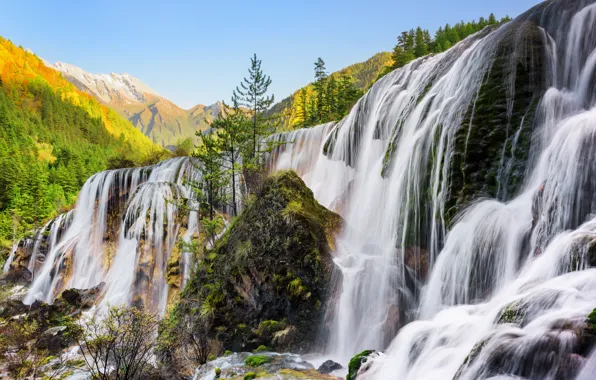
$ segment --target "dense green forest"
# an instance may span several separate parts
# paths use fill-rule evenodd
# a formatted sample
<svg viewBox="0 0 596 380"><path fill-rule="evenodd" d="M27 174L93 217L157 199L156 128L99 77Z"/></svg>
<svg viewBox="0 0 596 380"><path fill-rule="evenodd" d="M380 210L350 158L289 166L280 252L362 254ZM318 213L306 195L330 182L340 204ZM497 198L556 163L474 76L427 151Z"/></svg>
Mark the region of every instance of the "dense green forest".
<svg viewBox="0 0 596 380"><path fill-rule="evenodd" d="M465 22L461 21L453 26L447 24L436 31L434 38L431 38L429 31L420 27L402 32L397 38L398 41L393 50L392 57L393 63L383 74L404 66L413 60L430 54L444 52L460 41L471 35L480 31L486 27L500 24L512 20L507 16L498 21L492 12L488 18L481 17L478 22L474 20L470 22Z"/></svg>
<svg viewBox="0 0 596 380"><path fill-rule="evenodd" d="M289 97L274 105L266 112L278 130L289 130L311 126L330 120L337 120L344 116L355 102L376 80L386 67L392 63L390 53L385 52L377 54L366 61L354 64L343 69L325 76L328 80L324 82L317 80L315 75L315 82L309 84L296 91ZM322 104L321 98L317 93L317 89L325 91L323 95L323 102L328 98L328 104Z"/></svg>
<svg viewBox="0 0 596 380"><path fill-rule="evenodd" d="M0 38L0 166L0 244L4 251L14 242L50 218L74 205L78 191L90 176L107 168L147 163L154 157L162 157L163 151L155 146L130 124L86 94L81 93L68 83L56 72L48 68L35 56L15 46L9 41Z"/></svg>

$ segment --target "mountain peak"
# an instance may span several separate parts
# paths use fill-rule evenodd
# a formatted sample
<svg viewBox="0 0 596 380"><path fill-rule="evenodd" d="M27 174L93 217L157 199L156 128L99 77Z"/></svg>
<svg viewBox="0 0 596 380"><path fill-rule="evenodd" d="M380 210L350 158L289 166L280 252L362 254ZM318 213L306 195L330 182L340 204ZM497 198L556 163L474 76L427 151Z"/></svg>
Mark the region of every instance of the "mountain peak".
<svg viewBox="0 0 596 380"><path fill-rule="evenodd" d="M66 78L80 89L93 95L106 104L119 103L145 103L149 97L160 97L159 94L137 78L127 73L120 73L99 74L89 73L82 69L74 65L59 61L49 66L61 72Z"/></svg>

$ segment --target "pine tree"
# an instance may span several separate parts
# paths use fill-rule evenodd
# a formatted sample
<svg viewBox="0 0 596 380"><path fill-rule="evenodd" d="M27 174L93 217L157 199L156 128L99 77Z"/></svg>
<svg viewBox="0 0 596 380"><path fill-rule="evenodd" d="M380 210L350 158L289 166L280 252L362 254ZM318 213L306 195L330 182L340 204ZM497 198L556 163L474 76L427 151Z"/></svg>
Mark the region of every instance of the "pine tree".
<svg viewBox="0 0 596 380"><path fill-rule="evenodd" d="M240 109L239 102L235 94L232 99L233 104L231 107L224 104L224 111L222 116L214 121L211 125L212 130L215 135L214 141L217 141L217 145L214 149L220 152L220 157L223 170L229 179L230 190L232 197L230 205L232 211L232 215L237 216L237 207L238 201L237 188L243 169L243 163L242 158L246 153L253 154L252 141L254 134L253 124L248 120L245 113Z"/></svg>
<svg viewBox="0 0 596 380"><path fill-rule="evenodd" d="M233 96L238 105L247 107L250 110L252 118L252 150L249 154L248 158L258 158L261 137L267 133L267 125L265 122L263 114L274 102L274 95L267 96L268 89L272 81L270 77L264 74L261 68L261 60L258 60L255 53L251 60L251 66L249 69L249 78L245 77L239 87L234 90Z"/></svg>
<svg viewBox="0 0 596 380"><path fill-rule="evenodd" d="M497 21L495 16L492 12L489 16L488 23L489 25L493 25L497 24Z"/></svg>
<svg viewBox="0 0 596 380"><path fill-rule="evenodd" d="M427 44L425 40L425 36L423 31L419 26L416 30L415 35L415 54L416 58L419 58L427 55L428 53L428 48Z"/></svg>
<svg viewBox="0 0 596 380"><path fill-rule="evenodd" d="M320 56L314 64L315 66L314 70L315 72L315 81L314 85L316 93L316 109L317 123L323 122L325 115L326 104L325 103L325 87L327 76L325 65L325 63Z"/></svg>
<svg viewBox="0 0 596 380"><path fill-rule="evenodd" d="M297 121L297 125L302 128L306 127L309 119L308 110L307 97L306 88L302 88L296 95L297 113L296 117Z"/></svg>
<svg viewBox="0 0 596 380"><path fill-rule="evenodd" d="M225 181L222 158L218 142L216 138L216 134L210 131L196 132L196 134L200 139L201 143L197 146L193 155L199 162L199 167L201 171L201 177L202 183L196 184L192 184L193 188L197 194L197 199L200 203L201 219L204 219L204 214L208 215L209 220L213 220L215 215L215 207L220 204L220 197L218 196L225 185ZM208 211L201 211L206 209Z"/></svg>
<svg viewBox="0 0 596 380"><path fill-rule="evenodd" d="M338 91L337 82L334 75L332 75L328 78L327 83L326 91L327 107L328 107L326 121L338 120L338 98L339 94Z"/></svg>

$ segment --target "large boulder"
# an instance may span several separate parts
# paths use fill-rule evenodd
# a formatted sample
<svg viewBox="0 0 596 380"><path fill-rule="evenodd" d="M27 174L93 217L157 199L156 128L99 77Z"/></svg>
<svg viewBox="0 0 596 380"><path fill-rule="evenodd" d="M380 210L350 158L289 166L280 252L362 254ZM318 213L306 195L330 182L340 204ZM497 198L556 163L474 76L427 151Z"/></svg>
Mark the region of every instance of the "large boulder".
<svg viewBox="0 0 596 380"><path fill-rule="evenodd" d="M329 374L335 371L343 368L344 367L340 364L332 360L328 360L321 364L317 370L319 372L323 374Z"/></svg>
<svg viewBox="0 0 596 380"><path fill-rule="evenodd" d="M63 301L72 306L79 309L87 309L92 307L96 302L101 295L103 290L105 286L105 282L101 282L101 283L94 287L87 289L75 289L73 288L63 291L61 297L57 302L61 302Z"/></svg>
<svg viewBox="0 0 596 380"><path fill-rule="evenodd" d="M242 214L235 220L213 249L205 253L182 294L180 303L174 312L175 317L199 313L213 315L209 333L211 338L220 342L224 348L236 351L252 350L262 345L278 350L306 351L313 347L327 300L334 266L330 252L335 233L341 226L341 217L318 204L312 193L296 173L287 171L274 174L266 180L258 194L251 200Z"/></svg>

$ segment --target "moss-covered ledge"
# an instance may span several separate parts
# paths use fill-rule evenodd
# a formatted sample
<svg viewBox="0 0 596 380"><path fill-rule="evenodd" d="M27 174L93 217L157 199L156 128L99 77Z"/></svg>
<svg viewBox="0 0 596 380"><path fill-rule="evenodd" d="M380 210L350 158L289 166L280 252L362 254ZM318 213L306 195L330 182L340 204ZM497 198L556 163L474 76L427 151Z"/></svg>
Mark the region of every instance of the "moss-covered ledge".
<svg viewBox="0 0 596 380"><path fill-rule="evenodd" d="M250 351L262 345L278 350L290 350L297 352L310 349L314 342L327 300L333 265L330 253L335 234L342 225L341 217L318 204L312 193L296 173L287 170L270 176L265 182L260 192L250 200L243 213L235 220L213 249L206 252L181 295L180 301L169 317L178 321L188 314L210 316L209 338L223 349L235 351Z"/></svg>

